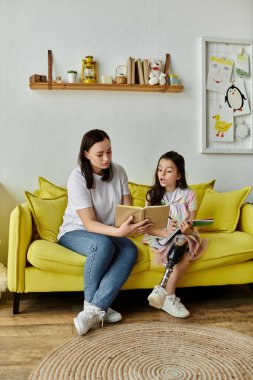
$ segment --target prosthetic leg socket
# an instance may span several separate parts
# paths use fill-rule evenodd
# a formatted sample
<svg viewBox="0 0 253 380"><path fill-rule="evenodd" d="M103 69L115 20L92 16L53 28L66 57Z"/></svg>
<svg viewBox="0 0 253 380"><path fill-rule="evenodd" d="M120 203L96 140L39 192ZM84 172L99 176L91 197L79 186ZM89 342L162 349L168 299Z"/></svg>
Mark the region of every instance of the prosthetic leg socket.
<svg viewBox="0 0 253 380"><path fill-rule="evenodd" d="M176 242L172 245L168 252L167 257L167 263L164 275L160 284L163 288L166 288L167 283L175 265L181 260L184 254L188 249L188 245L187 241L183 238L182 239L178 238Z"/></svg>

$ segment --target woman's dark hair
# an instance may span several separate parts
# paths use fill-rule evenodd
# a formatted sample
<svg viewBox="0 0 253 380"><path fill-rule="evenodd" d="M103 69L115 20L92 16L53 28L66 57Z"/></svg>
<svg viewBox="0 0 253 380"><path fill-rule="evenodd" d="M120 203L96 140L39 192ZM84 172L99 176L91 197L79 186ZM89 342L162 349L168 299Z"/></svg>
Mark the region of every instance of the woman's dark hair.
<svg viewBox="0 0 253 380"><path fill-rule="evenodd" d="M174 151L169 151L161 156L158 161L155 173L154 180L154 184L151 188L147 193L146 198L150 205L160 205L165 192L165 188L161 186L158 177L158 167L161 160L161 159L165 159L173 161L177 168L178 174L180 174L180 179L177 180L177 182L176 186L182 189L186 189L188 186L186 181L185 170L185 162L183 156Z"/></svg>
<svg viewBox="0 0 253 380"><path fill-rule="evenodd" d="M95 143L100 142L106 139L110 140L109 136L102 130L97 129L93 129L84 134L80 147L80 150L78 158L78 162L80 166L82 173L86 180L87 188L89 189L94 188L94 178L92 168L90 161L85 157L84 152L89 150ZM101 179L102 181L106 181L110 182L113 177L113 170L111 162L109 168L103 170L103 175Z"/></svg>

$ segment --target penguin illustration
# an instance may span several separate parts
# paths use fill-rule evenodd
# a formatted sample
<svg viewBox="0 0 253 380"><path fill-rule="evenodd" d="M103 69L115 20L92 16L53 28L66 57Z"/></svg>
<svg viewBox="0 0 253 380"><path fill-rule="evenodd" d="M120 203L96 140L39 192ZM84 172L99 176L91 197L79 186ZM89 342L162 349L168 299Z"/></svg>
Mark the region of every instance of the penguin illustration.
<svg viewBox="0 0 253 380"><path fill-rule="evenodd" d="M242 111L244 103L244 99L245 101L246 99L244 95L240 90L239 88L234 85L231 85L227 90L225 98L225 102L227 102L230 108L233 108L233 111Z"/></svg>

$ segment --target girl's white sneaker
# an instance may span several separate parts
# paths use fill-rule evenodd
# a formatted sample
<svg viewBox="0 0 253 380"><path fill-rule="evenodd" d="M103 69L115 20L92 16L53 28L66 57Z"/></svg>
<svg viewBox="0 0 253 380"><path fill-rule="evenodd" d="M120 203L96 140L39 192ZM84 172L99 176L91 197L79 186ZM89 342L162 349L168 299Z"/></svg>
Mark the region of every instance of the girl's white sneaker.
<svg viewBox="0 0 253 380"><path fill-rule="evenodd" d="M169 314L174 317L183 318L187 318L190 314L190 313L181 302L179 297L178 299L175 294L171 295L167 295L163 306L162 309L163 310Z"/></svg>
<svg viewBox="0 0 253 380"><path fill-rule="evenodd" d="M166 297L167 294L165 290L161 285L156 285L153 290L150 294L147 299L148 299L150 306L160 309L161 309L164 304Z"/></svg>

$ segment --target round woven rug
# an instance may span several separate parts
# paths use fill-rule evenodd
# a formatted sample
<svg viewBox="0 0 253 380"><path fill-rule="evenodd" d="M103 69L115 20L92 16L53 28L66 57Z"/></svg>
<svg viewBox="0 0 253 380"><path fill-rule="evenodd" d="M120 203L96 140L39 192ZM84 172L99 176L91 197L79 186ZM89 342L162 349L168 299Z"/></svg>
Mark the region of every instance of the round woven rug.
<svg viewBox="0 0 253 380"><path fill-rule="evenodd" d="M90 331L84 336L74 338L51 351L40 361L30 376L29 380L140 380L191 380L195 379L202 380L233 380L253 380L253 338L224 329L207 327L199 325L181 324L174 325L166 322L153 322L151 323L140 323L109 325Z"/></svg>

